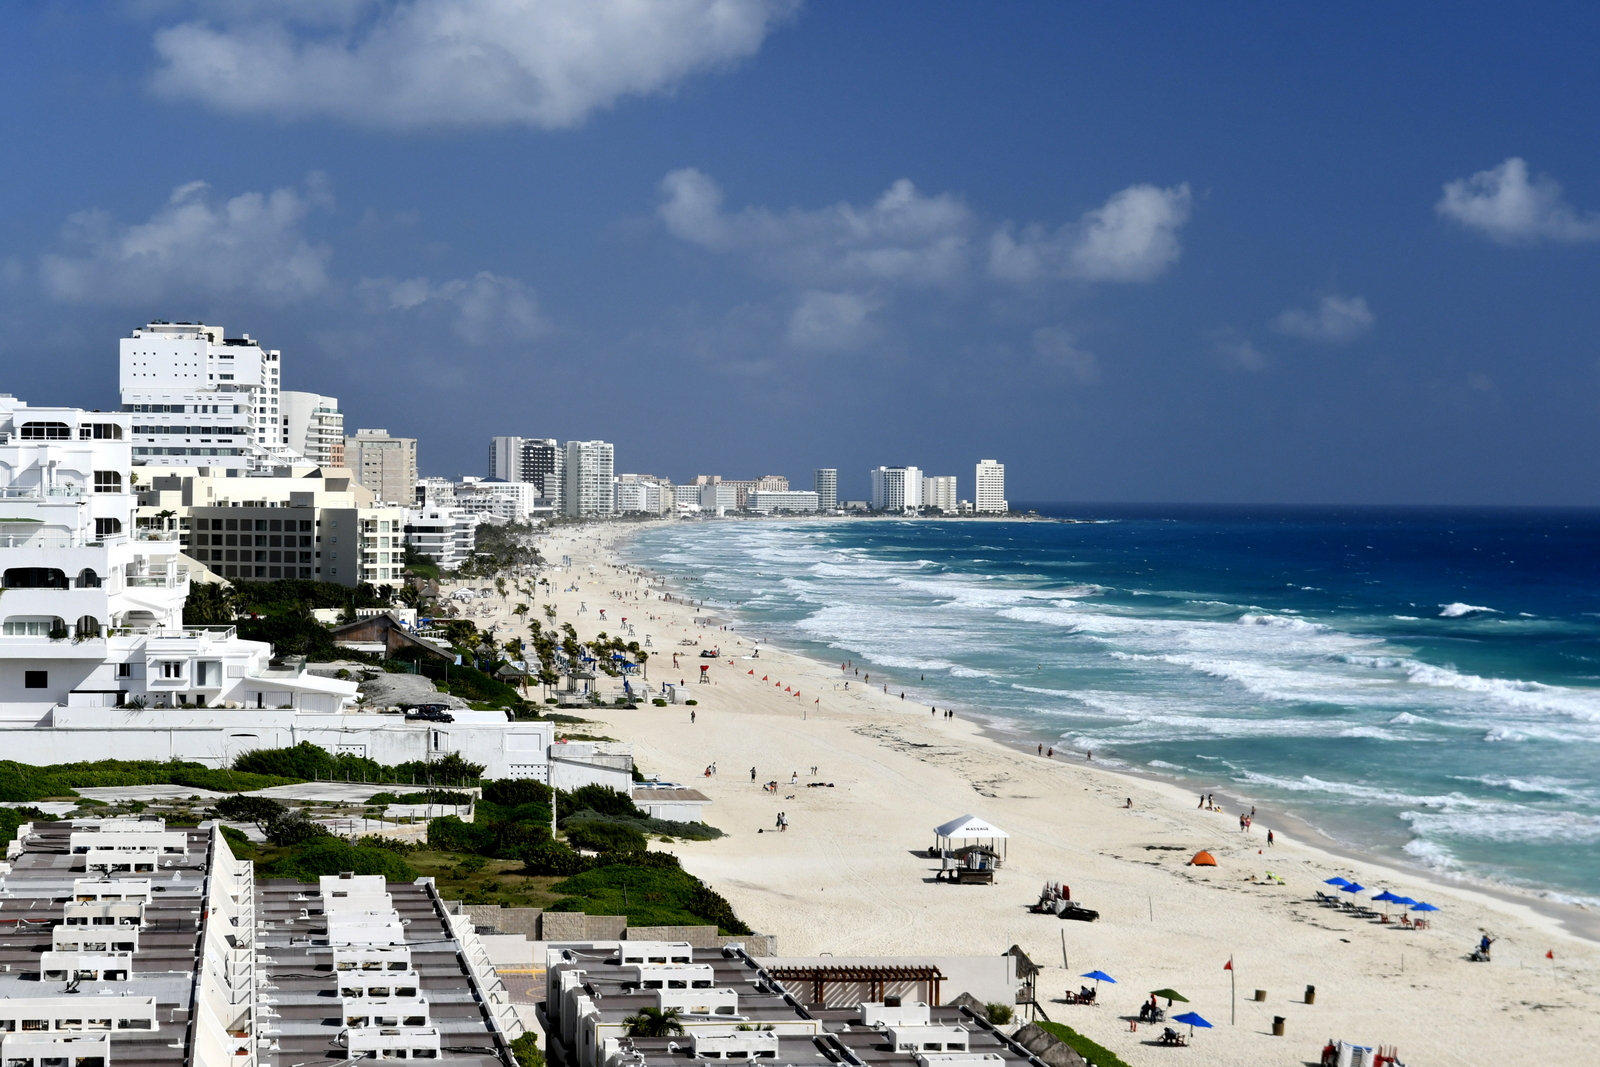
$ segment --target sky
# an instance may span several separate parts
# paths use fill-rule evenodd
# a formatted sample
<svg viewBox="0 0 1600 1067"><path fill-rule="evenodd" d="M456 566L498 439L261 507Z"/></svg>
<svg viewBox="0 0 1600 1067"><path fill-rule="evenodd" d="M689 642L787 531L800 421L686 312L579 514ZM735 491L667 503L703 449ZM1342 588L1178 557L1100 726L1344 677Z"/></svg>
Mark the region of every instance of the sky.
<svg viewBox="0 0 1600 1067"><path fill-rule="evenodd" d="M1600 505L1600 110L1600 9L1591 5L942 3L750 0L22 0L0 10L9 59L0 69L0 388L34 403L116 407L116 340L149 320L206 320L283 351L284 386L338 396L348 425L417 437L423 474L485 474L490 435L613 440L618 471L741 478L780 473L808 488L814 467L839 467L841 496L866 497L870 467L903 464L957 477L968 498L977 459L1004 461L1012 501Z"/></svg>

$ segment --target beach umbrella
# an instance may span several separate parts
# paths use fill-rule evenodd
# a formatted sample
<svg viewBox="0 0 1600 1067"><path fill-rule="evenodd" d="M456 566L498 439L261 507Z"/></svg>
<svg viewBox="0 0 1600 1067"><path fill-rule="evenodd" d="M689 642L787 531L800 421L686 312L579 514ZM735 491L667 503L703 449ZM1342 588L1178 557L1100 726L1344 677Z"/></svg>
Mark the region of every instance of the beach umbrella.
<svg viewBox="0 0 1600 1067"><path fill-rule="evenodd" d="M1413 906L1413 910L1423 912L1430 912L1440 910L1438 907L1427 903L1417 903Z"/></svg>
<svg viewBox="0 0 1600 1067"><path fill-rule="evenodd" d="M1352 882L1341 887L1341 891L1355 893L1364 892L1366 888L1359 884Z"/></svg>
<svg viewBox="0 0 1600 1067"><path fill-rule="evenodd" d="M1376 895L1372 899L1376 902L1398 902L1400 898L1394 895L1392 892L1386 890L1381 893Z"/></svg>
<svg viewBox="0 0 1600 1067"><path fill-rule="evenodd" d="M1213 1024L1206 1020L1196 1012L1188 1012L1174 1017L1172 1021L1190 1025L1192 1037L1194 1027L1211 1028Z"/></svg>
<svg viewBox="0 0 1600 1067"><path fill-rule="evenodd" d="M1402 896L1398 896L1393 899L1395 903L1407 906L1408 908L1417 904L1417 902L1411 898Z"/></svg>
<svg viewBox="0 0 1600 1067"><path fill-rule="evenodd" d="M1099 982L1103 980L1112 984L1117 984L1116 980L1111 976L1100 970L1095 970L1079 976L1093 978L1096 982L1096 990L1098 987Z"/></svg>
<svg viewBox="0 0 1600 1067"><path fill-rule="evenodd" d="M1176 991L1169 988L1165 988L1160 990L1151 991L1152 996L1164 998L1168 1001L1169 1007L1173 1001L1189 1003L1188 999Z"/></svg>
<svg viewBox="0 0 1600 1067"><path fill-rule="evenodd" d="M1336 876L1326 880L1324 884L1328 884L1342 887L1352 884L1347 880L1339 876Z"/></svg>

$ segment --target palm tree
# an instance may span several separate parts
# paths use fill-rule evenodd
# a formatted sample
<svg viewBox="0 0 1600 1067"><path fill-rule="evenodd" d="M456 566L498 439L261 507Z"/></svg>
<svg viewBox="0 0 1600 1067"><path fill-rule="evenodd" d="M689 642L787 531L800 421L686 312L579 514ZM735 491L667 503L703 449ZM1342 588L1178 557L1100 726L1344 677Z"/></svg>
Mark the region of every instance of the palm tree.
<svg viewBox="0 0 1600 1067"><path fill-rule="evenodd" d="M678 1021L680 1010L676 1008L669 1008L664 1011L653 1007L643 1007L638 1013L625 1017L624 1022L628 1029L628 1037L664 1037L674 1034L683 1034L684 1028Z"/></svg>
<svg viewBox="0 0 1600 1067"><path fill-rule="evenodd" d="M557 612L555 606L547 603L542 608L544 614L549 621L554 622Z"/></svg>
<svg viewBox="0 0 1600 1067"><path fill-rule="evenodd" d="M530 609L528 604L519 602L513 610L513 614L517 615L520 618L526 616Z"/></svg>

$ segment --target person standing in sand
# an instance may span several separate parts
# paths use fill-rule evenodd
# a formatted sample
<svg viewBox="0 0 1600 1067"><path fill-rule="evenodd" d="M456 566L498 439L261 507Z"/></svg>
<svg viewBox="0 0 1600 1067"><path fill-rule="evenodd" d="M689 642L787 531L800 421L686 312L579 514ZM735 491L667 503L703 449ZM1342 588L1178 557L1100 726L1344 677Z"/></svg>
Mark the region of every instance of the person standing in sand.
<svg viewBox="0 0 1600 1067"><path fill-rule="evenodd" d="M1274 832L1270 829L1268 830L1266 842L1269 847L1274 847L1275 841Z"/></svg>
<svg viewBox="0 0 1600 1067"><path fill-rule="evenodd" d="M752 783L756 782L757 776L757 769L753 766L750 770L750 775Z"/></svg>

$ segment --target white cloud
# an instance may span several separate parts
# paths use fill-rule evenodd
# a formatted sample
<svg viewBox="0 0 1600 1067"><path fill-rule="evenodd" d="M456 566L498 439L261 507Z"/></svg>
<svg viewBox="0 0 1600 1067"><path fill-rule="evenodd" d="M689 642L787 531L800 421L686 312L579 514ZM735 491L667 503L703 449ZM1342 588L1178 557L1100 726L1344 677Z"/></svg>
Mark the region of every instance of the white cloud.
<svg viewBox="0 0 1600 1067"><path fill-rule="evenodd" d="M1330 343L1341 343L1350 341L1368 331L1376 321L1363 296L1347 297L1328 295L1322 298L1313 312L1295 308L1285 310L1274 320L1273 327L1280 332L1315 342Z"/></svg>
<svg viewBox="0 0 1600 1067"><path fill-rule="evenodd" d="M282 187L270 193L248 192L220 203L200 180L177 187L166 205L143 224L123 225L101 210L84 211L71 215L62 235L64 242L78 250L44 255L39 266L46 291L59 300L82 303L141 304L170 298L243 294L263 302L280 304L312 297L328 287L327 263L333 253L325 244L312 244L301 230L312 207L332 205L321 176L313 175L304 192Z"/></svg>
<svg viewBox="0 0 1600 1067"><path fill-rule="evenodd" d="M405 310L447 307L453 315L452 328L457 335L470 344L481 345L500 340L532 338L546 331L547 325L540 311L535 294L522 281L483 271L468 279L449 280L436 285L424 277L399 280L391 278L364 279L358 285L358 292L366 298L370 309Z"/></svg>
<svg viewBox="0 0 1600 1067"><path fill-rule="evenodd" d="M268 114L282 118L326 117L368 126L400 128L448 124L518 124L544 128L568 128L624 97L668 92L694 74L727 67L756 53L768 34L796 10L799 0L341 0L324 4L295 0L253 0L247 3L198 3L188 8L197 17L157 31L153 44L162 64L152 77L155 91L170 98L198 100L224 112Z"/></svg>
<svg viewBox="0 0 1600 1067"><path fill-rule="evenodd" d="M1498 166L1446 184L1435 209L1442 216L1483 233L1501 244L1529 244L1544 240L1572 243L1600 240L1600 214L1591 211L1580 214L1563 199L1561 185L1546 175L1530 180L1525 160L1512 156Z"/></svg>
<svg viewBox="0 0 1600 1067"><path fill-rule="evenodd" d="M692 168L670 172L661 184L662 200L657 211L671 234L716 252L747 254L767 272L806 284L837 284L841 282L892 282L919 285L948 283L966 274L970 257L970 235L977 223L969 209L954 195L923 196L909 180L899 179L870 206L860 207L844 203L814 210L792 209L784 214L752 207L731 215L722 211L723 191L705 174Z"/></svg>
<svg viewBox="0 0 1600 1067"><path fill-rule="evenodd" d="M1268 357L1256 347L1251 339L1229 327L1210 332L1210 350L1223 367L1230 370L1256 372L1266 370L1270 364Z"/></svg>
<svg viewBox="0 0 1600 1067"><path fill-rule="evenodd" d="M1099 377L1098 359L1095 355L1078 347L1075 336L1061 325L1037 328L1032 335L1033 346L1037 363L1047 369L1069 375L1084 383L1096 381Z"/></svg>
<svg viewBox="0 0 1600 1067"><path fill-rule="evenodd" d="M829 292L813 290L804 293L790 318L785 338L792 347L813 351L835 351L858 347L872 333L869 315L882 304L873 298L850 292Z"/></svg>
<svg viewBox="0 0 1600 1067"><path fill-rule="evenodd" d="M1177 260L1182 252L1176 233L1188 219L1192 195L1186 184L1164 189L1141 183L1114 194L1102 207L1085 213L1076 223L1067 224L1052 233L1035 223L1015 234L1010 226L1000 228L991 238L989 268L994 277L1020 283L1054 279L1073 279L1086 281L1149 282Z"/></svg>

